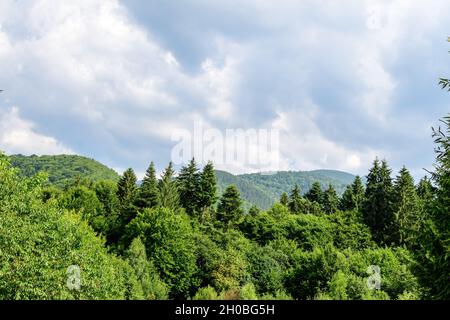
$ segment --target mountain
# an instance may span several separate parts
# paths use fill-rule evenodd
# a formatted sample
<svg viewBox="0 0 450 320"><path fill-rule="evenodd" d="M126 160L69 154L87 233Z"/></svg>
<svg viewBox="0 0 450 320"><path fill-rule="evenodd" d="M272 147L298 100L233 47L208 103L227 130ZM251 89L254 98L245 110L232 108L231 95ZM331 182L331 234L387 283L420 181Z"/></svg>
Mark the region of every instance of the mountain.
<svg viewBox="0 0 450 320"><path fill-rule="evenodd" d="M224 171L216 170L219 194L222 194L226 187L232 184L236 185L239 190L244 201L244 207L248 210L252 205L256 205L262 209L266 209L279 199L280 195L284 192L289 193L297 183L303 193L307 192L313 183L317 181L321 183L323 188L333 185L339 194L343 193L347 185L353 182L355 176L345 172L330 170L300 171L288 171L271 174L258 173L238 175L234 175ZM108 180L118 181L120 177L115 171L95 160L80 156L74 155L36 156L11 155L10 159L13 166L18 168L24 176L33 176L39 171L46 171L49 175L49 181L56 186L62 187L68 182L78 177L95 181Z"/></svg>
<svg viewBox="0 0 450 320"><path fill-rule="evenodd" d="M46 171L49 175L49 182L57 186L62 187L68 182L76 178L86 178L94 181L105 180L109 180L118 181L120 177L114 170L109 168L95 160L80 156L75 155L35 156L11 155L10 158L12 166L17 167L22 175L29 177L34 175L40 171Z"/></svg>
<svg viewBox="0 0 450 320"><path fill-rule="evenodd" d="M222 194L225 189L230 185L234 185L240 190L241 196L244 200L244 207L247 209L253 205L256 205L261 208L267 208L271 206L274 202L275 198L269 193L256 184L243 178L224 171L216 170L216 174L218 189L218 193Z"/></svg>
<svg viewBox="0 0 450 320"><path fill-rule="evenodd" d="M245 200L258 206L263 209L267 209L272 204L279 199L280 195L284 192L289 193L297 183L303 193L306 193L314 182L320 182L323 188L327 188L330 184L334 187L339 195L343 193L347 185L352 183L355 177L354 175L345 172L332 170L316 170L314 171L293 171L277 172L273 174L258 173L238 175L233 175L219 171L217 175L218 180L218 184L222 189L230 184L235 184L241 191L241 195Z"/></svg>

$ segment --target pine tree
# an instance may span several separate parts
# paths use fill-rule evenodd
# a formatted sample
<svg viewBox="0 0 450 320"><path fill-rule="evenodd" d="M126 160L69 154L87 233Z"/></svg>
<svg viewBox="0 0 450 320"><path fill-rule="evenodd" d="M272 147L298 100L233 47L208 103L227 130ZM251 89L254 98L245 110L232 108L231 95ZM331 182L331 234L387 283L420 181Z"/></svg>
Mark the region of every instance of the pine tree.
<svg viewBox="0 0 450 320"><path fill-rule="evenodd" d="M423 222L422 208L414 186L414 181L408 170L404 166L400 171L394 183L394 206L396 226L396 230L398 230L398 243L401 245L407 245L408 248L413 249L413 245L414 245L421 229Z"/></svg>
<svg viewBox="0 0 450 320"><path fill-rule="evenodd" d="M349 211L354 209L355 207L355 203L354 198L353 189L351 185L348 185L345 190L340 200L339 201L339 209L343 211Z"/></svg>
<svg viewBox="0 0 450 320"><path fill-rule="evenodd" d="M302 200L301 193L300 189L298 185L295 185L293 191L292 189L289 201L288 206L291 212L295 214L301 213L302 205Z"/></svg>
<svg viewBox="0 0 450 320"><path fill-rule="evenodd" d="M316 202L321 205L322 205L323 199L323 194L321 186L322 185L318 182L314 182L310 189L305 195L306 199L307 199L312 202Z"/></svg>
<svg viewBox="0 0 450 320"><path fill-rule="evenodd" d="M286 192L283 192L281 196L280 197L280 204L287 206L289 205L289 197Z"/></svg>
<svg viewBox="0 0 450 320"><path fill-rule="evenodd" d="M380 161L376 159L367 177L367 185L365 195L365 200L363 206L363 217L364 221L370 228L374 239L377 243L384 244L390 244L397 239L395 239L396 232L392 229L395 227L395 220L392 201L393 191L392 180L390 176L391 172L386 161L383 161L380 167Z"/></svg>
<svg viewBox="0 0 450 320"><path fill-rule="evenodd" d="M330 184L327 190L324 192L323 197L323 211L328 214L331 214L336 212L338 208L339 199L338 198L336 191L332 185Z"/></svg>
<svg viewBox="0 0 450 320"><path fill-rule="evenodd" d="M118 183L118 187L117 194L119 200L121 204L128 204L133 203L136 196L137 186L136 188L137 179L133 169L129 168L124 173Z"/></svg>
<svg viewBox="0 0 450 320"><path fill-rule="evenodd" d="M425 213L428 215L432 209L432 204L436 197L436 189L429 178L425 176L425 177L420 180L416 188L416 192L421 201Z"/></svg>
<svg viewBox="0 0 450 320"><path fill-rule="evenodd" d="M339 209L343 211L349 211L354 210L359 211L364 200L364 189L361 178L358 176L356 176L352 184L347 186L339 202Z"/></svg>
<svg viewBox="0 0 450 320"><path fill-rule="evenodd" d="M163 173L162 178L159 182L159 186L160 202L161 206L169 209L174 211L179 208L179 199L177 187L174 177L175 171L174 173L172 161L168 166Z"/></svg>
<svg viewBox="0 0 450 320"><path fill-rule="evenodd" d="M422 261L424 269L424 274L423 278L430 289L430 295L435 298L440 299L450 299L450 287L449 283L450 265L450 161L450 114L441 120L446 129L437 128L433 128L433 136L436 146L435 150L436 156L435 170L433 173L433 179L437 188L436 193L436 198L433 205L433 209L429 219L430 227L428 232L430 239L422 256L426 256L429 260Z"/></svg>
<svg viewBox="0 0 450 320"><path fill-rule="evenodd" d="M200 189L201 191L199 207L202 213L206 210L211 210L215 204L217 200L217 182L214 167L212 162L208 162L206 166L204 167L200 177Z"/></svg>
<svg viewBox="0 0 450 320"><path fill-rule="evenodd" d="M196 164L195 159L192 159L188 165L182 168L179 175L176 180L179 194L179 200L180 204L186 211L190 216L197 216L200 210L201 196L201 186L200 175L199 170Z"/></svg>
<svg viewBox="0 0 450 320"><path fill-rule="evenodd" d="M239 221L243 214L242 205L242 201L240 197L240 193L236 186L232 185L227 187L220 200L217 210L217 220L221 222L226 225L231 225Z"/></svg>
<svg viewBox="0 0 450 320"><path fill-rule="evenodd" d="M140 209L157 207L160 203L159 198L158 181L156 177L155 167L152 161L146 172L146 174L139 189L139 193L138 197L136 201L136 206Z"/></svg>
<svg viewBox="0 0 450 320"><path fill-rule="evenodd" d="M119 181L117 187L117 195L120 205L120 213L118 221L118 233L123 234L125 227L136 215L137 211L134 205L137 195L137 179L133 169L130 168L125 171L123 175Z"/></svg>

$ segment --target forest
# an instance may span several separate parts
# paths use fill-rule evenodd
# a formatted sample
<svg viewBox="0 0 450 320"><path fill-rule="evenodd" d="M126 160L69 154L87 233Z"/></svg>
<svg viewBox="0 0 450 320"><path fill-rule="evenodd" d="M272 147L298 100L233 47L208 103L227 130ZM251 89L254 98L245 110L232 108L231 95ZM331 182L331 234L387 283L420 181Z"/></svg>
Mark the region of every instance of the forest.
<svg viewBox="0 0 450 320"><path fill-rule="evenodd" d="M193 159L177 173L170 164L158 179L154 163L150 163L144 179L139 184L133 169L127 169L117 180L112 172L99 172L97 178L62 179L63 183L49 183L47 172L30 168L27 178L12 164L19 160L0 154L0 299L44 299L219 300L395 300L450 299L450 115L443 118L441 127L433 129L436 159L433 171L416 183L406 167L394 173L385 159L375 159L366 177L356 177L341 195L331 184L325 187L317 181L306 191L295 185L289 193L284 193L266 210L254 205L245 210L239 189L231 184L219 193L214 165L211 161L201 169Z"/></svg>

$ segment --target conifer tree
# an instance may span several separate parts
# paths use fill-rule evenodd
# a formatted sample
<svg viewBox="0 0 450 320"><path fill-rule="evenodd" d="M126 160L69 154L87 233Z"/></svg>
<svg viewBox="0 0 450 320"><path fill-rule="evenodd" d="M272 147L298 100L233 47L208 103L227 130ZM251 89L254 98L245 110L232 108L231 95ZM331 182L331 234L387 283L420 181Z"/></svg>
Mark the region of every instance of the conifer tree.
<svg viewBox="0 0 450 320"><path fill-rule="evenodd" d="M120 212L118 222L118 233L123 234L124 229L127 224L136 216L136 208L134 205L137 195L137 179L133 169L130 168L125 171L123 175L119 181L117 187L117 195L120 205Z"/></svg>
<svg viewBox="0 0 450 320"><path fill-rule="evenodd" d="M140 209L157 207L159 204L159 198L158 181L156 177L155 167L152 161L146 172L146 174L139 189L139 193L138 197L136 201L136 206Z"/></svg>
<svg viewBox="0 0 450 320"><path fill-rule="evenodd" d="M424 209L424 213L428 214L427 216L432 209L433 200L434 202L436 195L436 189L429 178L425 176L425 177L420 180L416 188L416 191L418 196L421 201L422 205Z"/></svg>
<svg viewBox="0 0 450 320"><path fill-rule="evenodd" d="M314 182L310 189L305 195L306 199L307 199L312 202L316 202L322 205L323 199L323 192L321 186L322 185L318 182Z"/></svg>
<svg viewBox="0 0 450 320"><path fill-rule="evenodd" d="M200 210L201 198L201 177L198 168L196 164L195 159L192 159L188 165L182 168L179 175L176 180L179 194L179 200L180 204L186 211L190 216L197 216Z"/></svg>
<svg viewBox="0 0 450 320"><path fill-rule="evenodd" d="M297 214L301 212L302 206L302 200L301 193L300 189L298 185L295 185L293 191L292 189L289 201L288 206L291 212Z"/></svg>
<svg viewBox="0 0 450 320"><path fill-rule="evenodd" d="M240 197L240 193L236 186L232 185L227 187L220 200L217 210L217 220L227 225L231 225L239 221L243 214L242 205L242 201Z"/></svg>
<svg viewBox="0 0 450 320"><path fill-rule="evenodd" d="M339 209L343 211L347 211L354 210L359 211L364 200L364 189L361 178L358 176L356 176L352 184L347 186L339 202Z"/></svg>
<svg viewBox="0 0 450 320"><path fill-rule="evenodd" d="M283 192L281 196L280 197L280 203L283 205L288 206L289 204L289 197L286 192Z"/></svg>
<svg viewBox="0 0 450 320"><path fill-rule="evenodd" d="M429 228L430 240L425 251L425 255L429 260L423 261L424 267L424 279L430 289L431 287L430 295L435 298L440 299L450 299L450 287L449 283L450 265L450 252L449 248L450 240L450 114L441 120L445 127L444 129L438 128L433 128L433 136L436 145L435 149L436 157L435 171L433 173L433 179L437 188L436 195L430 220L431 227Z"/></svg>
<svg viewBox="0 0 450 320"><path fill-rule="evenodd" d="M407 245L411 250L417 238L423 222L422 208L415 189L413 178L405 167L403 167L396 178L394 185L394 205L396 228L398 231L398 243L401 245Z"/></svg>
<svg viewBox="0 0 450 320"><path fill-rule="evenodd" d="M367 185L365 195L365 200L363 206L363 217L364 221L370 228L374 239L377 243L390 244L394 241L395 243L395 235L398 233L393 230L395 226L393 204L392 202L393 192L392 180L390 176L391 172L386 161L382 161L380 166L380 160L376 159L367 177Z"/></svg>
<svg viewBox="0 0 450 320"><path fill-rule="evenodd" d="M179 207L179 199L177 187L174 177L175 171L174 173L172 161L168 166L163 173L161 180L159 182L159 190L160 198L159 196L161 206L167 208L171 210L177 210Z"/></svg>
<svg viewBox="0 0 450 320"><path fill-rule="evenodd" d="M331 214L336 212L338 208L339 200L336 191L332 185L330 184L327 190L324 192L323 197L323 211L328 214Z"/></svg>
<svg viewBox="0 0 450 320"><path fill-rule="evenodd" d="M215 204L217 200L217 182L214 168L213 164L210 160L205 167L204 167L200 177L200 191L201 189L199 209L203 212L206 210L211 209Z"/></svg>

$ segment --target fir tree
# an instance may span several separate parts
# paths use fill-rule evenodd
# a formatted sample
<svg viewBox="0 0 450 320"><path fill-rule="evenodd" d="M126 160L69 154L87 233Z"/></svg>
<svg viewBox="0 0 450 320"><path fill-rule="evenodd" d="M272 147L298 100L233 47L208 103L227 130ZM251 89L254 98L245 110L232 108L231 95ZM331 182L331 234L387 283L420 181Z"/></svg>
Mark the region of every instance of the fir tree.
<svg viewBox="0 0 450 320"><path fill-rule="evenodd" d="M400 171L394 183L394 206L396 226L396 230L398 230L398 243L401 245L406 245L410 248L412 248L417 238L423 222L422 208L414 186L414 181L408 170L404 166Z"/></svg>
<svg viewBox="0 0 450 320"><path fill-rule="evenodd" d="M179 200L180 204L186 211L189 215L193 216L197 216L200 210L201 196L201 186L200 175L199 170L196 164L195 159L192 159L188 165L182 168L178 177L176 180L179 194Z"/></svg>
<svg viewBox="0 0 450 320"><path fill-rule="evenodd" d="M336 212L338 208L339 199L338 198L336 191L332 185L330 184L327 190L324 192L323 197L323 211L328 214L331 214Z"/></svg>
<svg viewBox="0 0 450 320"><path fill-rule="evenodd" d="M314 182L310 189L305 195L306 199L307 199L312 202L317 202L317 203L322 205L323 199L323 194L321 186L322 185L318 182Z"/></svg>
<svg viewBox="0 0 450 320"><path fill-rule="evenodd" d="M283 192L281 196L280 197L280 204L287 206L289 205L289 197L286 192Z"/></svg>
<svg viewBox="0 0 450 320"><path fill-rule="evenodd" d="M157 207L160 203L159 198L158 181L156 177L155 167L152 161L146 172L146 174L139 189L139 193L138 197L136 201L136 206L140 209Z"/></svg>
<svg viewBox="0 0 450 320"><path fill-rule="evenodd" d="M367 185L365 195L365 200L363 206L363 216L364 222L368 225L371 230L374 240L379 243L389 244L396 240L394 236L398 233L393 230L395 223L392 199L393 191L392 180L390 176L391 172L387 165L387 161L383 161L380 167L380 161L376 159L367 177Z"/></svg>
<svg viewBox="0 0 450 320"><path fill-rule="evenodd" d="M227 187L220 200L217 210L217 220L227 225L231 225L239 221L243 214L242 205L242 201L240 197L240 193L236 186L232 185Z"/></svg>
<svg viewBox="0 0 450 320"><path fill-rule="evenodd" d="M298 185L295 185L293 191L292 189L289 201L288 206L291 212L296 214L301 212L302 206L302 200L301 193L300 189Z"/></svg>
<svg viewBox="0 0 450 320"><path fill-rule="evenodd" d="M167 208L171 210L177 210L179 207L179 198L178 193L177 186L174 180L174 174L173 165L171 161L168 166L163 173L162 178L159 182L159 186L160 202L161 206Z"/></svg>
<svg viewBox="0 0 450 320"><path fill-rule="evenodd" d="M203 212L212 208L215 204L217 200L217 182L214 167L212 162L208 162L206 166L204 167L200 177L200 190L201 190L199 207L202 213Z"/></svg>
<svg viewBox="0 0 450 320"><path fill-rule="evenodd" d="M133 169L130 168L125 171L123 175L119 181L117 187L117 195L120 205L120 213L117 226L119 234L123 234L125 227L136 215L136 208L134 205L137 195L137 179Z"/></svg>
<svg viewBox="0 0 450 320"><path fill-rule="evenodd" d="M356 176L352 184L347 186L339 202L339 209L343 211L349 211L354 210L359 211L364 200L364 189L361 178L358 176Z"/></svg>

